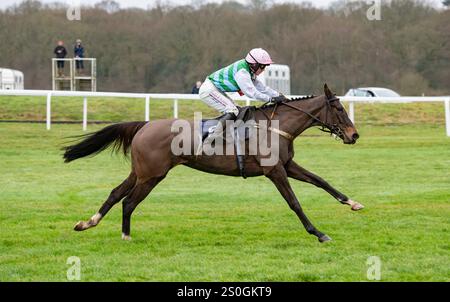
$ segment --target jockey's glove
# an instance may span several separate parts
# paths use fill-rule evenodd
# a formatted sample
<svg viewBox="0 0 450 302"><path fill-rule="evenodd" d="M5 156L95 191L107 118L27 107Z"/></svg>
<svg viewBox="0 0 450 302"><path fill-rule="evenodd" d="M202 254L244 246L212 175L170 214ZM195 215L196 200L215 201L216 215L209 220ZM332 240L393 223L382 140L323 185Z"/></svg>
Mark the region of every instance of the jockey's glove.
<svg viewBox="0 0 450 302"><path fill-rule="evenodd" d="M271 103L275 103L275 104L284 102L290 100L287 98L282 94L280 94L280 95L276 97L272 97L270 100Z"/></svg>

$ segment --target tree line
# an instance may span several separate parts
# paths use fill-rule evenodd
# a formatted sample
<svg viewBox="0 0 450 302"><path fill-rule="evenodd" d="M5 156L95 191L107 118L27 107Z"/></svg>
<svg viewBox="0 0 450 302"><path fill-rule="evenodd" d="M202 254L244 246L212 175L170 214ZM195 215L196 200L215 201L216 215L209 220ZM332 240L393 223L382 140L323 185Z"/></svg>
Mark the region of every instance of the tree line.
<svg viewBox="0 0 450 302"><path fill-rule="evenodd" d="M87 57L97 57L98 91L156 92L190 92L196 80L202 80L210 73L245 56L249 48L260 47L267 49L276 63L289 65L291 70L291 91L296 94L320 93L325 81L339 94L345 93L349 88L361 86L379 86L391 88L405 95L427 95L450 94L450 10L439 10L428 5L426 1L394 0L381 6L381 21L369 21L366 15L369 3L338 0L327 9L319 9L307 4L292 4L272 5L263 0L254 0L245 5L235 2L225 2L221 4L200 4L188 6L168 6L161 3L147 9L122 9L113 1L108 0L92 7L81 7L81 21L67 20L67 6L60 4L46 4L28 0L0 12L0 67L19 69L25 73L25 88L30 89L51 89L51 60L57 40L65 41L68 52L72 55L74 41L78 38L82 39Z"/></svg>

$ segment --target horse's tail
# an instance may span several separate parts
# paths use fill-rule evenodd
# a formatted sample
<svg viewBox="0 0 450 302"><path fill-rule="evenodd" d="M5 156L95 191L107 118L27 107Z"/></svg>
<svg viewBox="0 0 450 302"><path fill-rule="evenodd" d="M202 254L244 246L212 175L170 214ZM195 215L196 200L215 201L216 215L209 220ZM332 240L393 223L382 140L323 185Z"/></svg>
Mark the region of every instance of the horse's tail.
<svg viewBox="0 0 450 302"><path fill-rule="evenodd" d="M63 157L66 163L70 162L79 158L85 157L89 155L96 155L107 148L114 143L113 148L114 151L119 151L121 147L125 156L128 152L135 134L148 122L127 122L125 123L120 123L108 126L96 132L91 133L79 136L78 138L82 140L76 144L61 148L65 151Z"/></svg>

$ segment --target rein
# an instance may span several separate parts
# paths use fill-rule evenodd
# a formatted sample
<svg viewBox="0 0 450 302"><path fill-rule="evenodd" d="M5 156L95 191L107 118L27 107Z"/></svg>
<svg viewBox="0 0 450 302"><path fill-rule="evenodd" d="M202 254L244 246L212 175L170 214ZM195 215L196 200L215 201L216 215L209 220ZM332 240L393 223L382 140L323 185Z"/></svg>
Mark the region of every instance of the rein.
<svg viewBox="0 0 450 302"><path fill-rule="evenodd" d="M272 119L277 109L279 104L284 105L301 112L307 115L312 119L319 123L319 124L322 127L318 129L323 132L329 133L330 135L335 134L336 136L336 140L343 137L343 132L341 128L336 124L331 125L325 122L324 122L309 112L305 111L290 104L285 102L275 104L274 109L270 117L262 109L261 111L266 117L269 121L269 126ZM279 129L274 128L270 127L268 129L281 135L290 140L293 140L295 137L292 135ZM330 103L339 99L335 97L327 101L326 117L325 121L328 119L328 115ZM268 103L266 103L257 109L263 108Z"/></svg>

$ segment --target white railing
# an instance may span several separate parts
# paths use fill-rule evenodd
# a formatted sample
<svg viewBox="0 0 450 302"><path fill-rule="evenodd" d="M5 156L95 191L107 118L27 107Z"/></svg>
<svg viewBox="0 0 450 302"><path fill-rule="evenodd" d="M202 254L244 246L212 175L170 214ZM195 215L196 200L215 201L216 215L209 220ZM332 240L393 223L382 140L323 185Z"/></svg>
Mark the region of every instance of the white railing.
<svg viewBox="0 0 450 302"><path fill-rule="evenodd" d="M150 121L150 103L151 99L165 99L173 101L173 114L174 118L178 118L178 100L199 100L199 96L195 94L173 94L151 93L128 93L106 92L56 91L42 90L0 90L0 96L41 96L47 98L47 107L46 120L47 130L51 129L51 100L53 96L58 97L78 97L83 98L83 130L87 130L87 116L88 108L87 97L93 97L130 98L145 99L145 121ZM401 103L424 102L443 102L445 110L446 133L450 138L450 96L440 96L438 97L339 97L342 102L348 102L349 106L349 117L354 122L355 118L354 103ZM232 98L237 101L245 101L248 106L253 100L243 96L232 95ZM300 97L298 96L289 96L292 97Z"/></svg>

